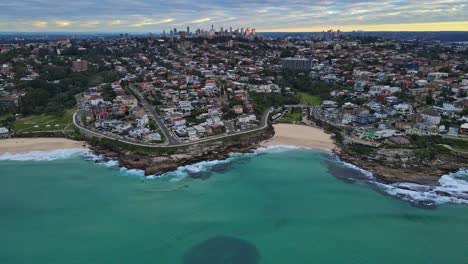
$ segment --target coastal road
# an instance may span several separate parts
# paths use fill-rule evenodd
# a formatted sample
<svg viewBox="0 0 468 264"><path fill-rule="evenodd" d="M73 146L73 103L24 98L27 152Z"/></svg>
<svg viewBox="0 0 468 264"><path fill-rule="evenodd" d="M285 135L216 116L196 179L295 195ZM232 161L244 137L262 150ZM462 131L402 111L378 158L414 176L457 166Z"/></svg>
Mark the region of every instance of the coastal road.
<svg viewBox="0 0 468 264"><path fill-rule="evenodd" d="M92 129L87 127L81 123L82 108L80 106L78 110L73 117L73 122L76 127L86 134L100 138L105 138L138 146L148 147L155 148L174 147L195 145L201 143L224 138L231 137L231 136L244 134L262 130L268 126L268 118L270 114L275 110L272 106L263 114L260 127L258 128L237 132L233 134L225 134L211 137L196 141L179 143L170 145L166 144L154 144L142 143L111 133L106 133Z"/></svg>
<svg viewBox="0 0 468 264"><path fill-rule="evenodd" d="M169 130L164 123L162 119L156 111L154 106L150 104L149 104L142 94L132 85L129 85L130 89L137 97L139 101L147 111L151 114L153 118L157 123L164 135L169 145L176 145L180 143L172 134Z"/></svg>

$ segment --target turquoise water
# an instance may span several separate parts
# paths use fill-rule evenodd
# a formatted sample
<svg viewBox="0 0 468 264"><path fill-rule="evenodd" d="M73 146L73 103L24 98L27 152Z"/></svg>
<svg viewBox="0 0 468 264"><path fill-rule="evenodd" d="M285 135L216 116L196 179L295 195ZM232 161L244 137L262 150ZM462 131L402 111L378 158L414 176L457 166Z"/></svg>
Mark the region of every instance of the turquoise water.
<svg viewBox="0 0 468 264"><path fill-rule="evenodd" d="M0 263L211 263L206 258L217 258L217 263L412 263L468 263L468 205L441 204L434 209L422 209L374 190L364 183L348 183L331 175L328 170L329 158L318 152L303 150L292 150L284 152L238 156L230 162L213 167L210 173L198 174L205 180L178 176L147 180L117 168L96 164L78 157L48 161L0 161Z"/></svg>

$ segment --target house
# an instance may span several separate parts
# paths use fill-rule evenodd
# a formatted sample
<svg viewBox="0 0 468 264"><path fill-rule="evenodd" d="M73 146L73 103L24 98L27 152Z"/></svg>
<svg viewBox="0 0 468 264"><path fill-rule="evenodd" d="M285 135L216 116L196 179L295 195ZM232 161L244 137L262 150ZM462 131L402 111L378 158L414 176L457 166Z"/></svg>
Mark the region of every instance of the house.
<svg viewBox="0 0 468 264"><path fill-rule="evenodd" d="M129 136L136 138L141 137L143 135L144 131L144 129L140 127L136 127L138 128L133 128L128 131Z"/></svg>
<svg viewBox="0 0 468 264"><path fill-rule="evenodd" d="M438 126L427 122L423 122L423 123L416 124L411 127L407 129L405 129L406 134L413 134L423 136L438 135L439 133L439 131Z"/></svg>
<svg viewBox="0 0 468 264"><path fill-rule="evenodd" d="M245 114L241 116L240 116L237 118L239 123L244 123L242 124L249 123L252 121L255 121L256 120L256 116L253 114Z"/></svg>
<svg viewBox="0 0 468 264"><path fill-rule="evenodd" d="M123 104L131 106L137 106L138 104L138 100L134 97L136 96L130 95L118 95L115 100L120 103Z"/></svg>
<svg viewBox="0 0 468 264"><path fill-rule="evenodd" d="M454 137L458 137L459 133L459 127L455 127L451 126L450 128L449 126L449 130L447 135L450 136Z"/></svg>
<svg viewBox="0 0 468 264"><path fill-rule="evenodd" d="M359 114L355 116L355 122L359 123L360 124L366 124L370 123L375 122L376 118L375 115L371 114Z"/></svg>
<svg viewBox="0 0 468 264"><path fill-rule="evenodd" d="M396 131L392 129L384 129L382 130L376 131L375 134L376 138L388 138L394 136L396 133Z"/></svg>
<svg viewBox="0 0 468 264"><path fill-rule="evenodd" d="M118 133L121 133L131 128L132 128L132 124L129 122L122 122L118 123L115 127L115 131Z"/></svg>
<svg viewBox="0 0 468 264"><path fill-rule="evenodd" d="M160 134L156 132L154 132L147 134L145 137L146 141L152 142L157 141L162 141L162 138Z"/></svg>
<svg viewBox="0 0 468 264"><path fill-rule="evenodd" d="M179 119L173 119L172 121L172 125L175 127L180 127L185 126L186 122L186 119L181 118Z"/></svg>
<svg viewBox="0 0 468 264"><path fill-rule="evenodd" d="M420 113L423 120L428 123L436 125L440 124L441 120L441 118L440 114L436 111L432 109L428 109Z"/></svg>
<svg viewBox="0 0 468 264"><path fill-rule="evenodd" d="M233 111L237 114L242 114L243 112L243 106L241 105L234 105L233 107Z"/></svg>
<svg viewBox="0 0 468 264"><path fill-rule="evenodd" d="M199 136L203 136L206 132L206 128L204 126L200 125L196 125L195 127L194 125L194 128L196 131L198 135Z"/></svg>
<svg viewBox="0 0 468 264"><path fill-rule="evenodd" d="M177 136L180 137L187 137L188 135L188 133L186 129L182 128L180 129L178 129L174 131Z"/></svg>
<svg viewBox="0 0 468 264"><path fill-rule="evenodd" d="M8 128L4 127L0 127L0 138L8 138L9 136L9 132Z"/></svg>
<svg viewBox="0 0 468 264"><path fill-rule="evenodd" d="M109 120L97 120L95 123L95 127L98 128L108 128L112 126L113 121Z"/></svg>
<svg viewBox="0 0 468 264"><path fill-rule="evenodd" d="M193 110L193 109L192 105L190 101L179 101L179 105L178 110L179 110L183 112L189 112Z"/></svg>
<svg viewBox="0 0 468 264"><path fill-rule="evenodd" d="M91 106L96 106L102 103L104 103L104 102L103 98L99 95L93 95L89 97L88 101Z"/></svg>
<svg viewBox="0 0 468 264"><path fill-rule="evenodd" d="M198 139L198 135L197 130L193 127L189 127L186 129L188 137L191 139Z"/></svg>
<svg viewBox="0 0 468 264"><path fill-rule="evenodd" d="M136 125L139 127L143 127L149 123L149 119L147 114L145 114L140 117L141 118L136 119Z"/></svg>
<svg viewBox="0 0 468 264"><path fill-rule="evenodd" d="M411 114L413 113L413 109L411 105L407 103L402 103L394 105L393 104L393 109L396 110L398 114Z"/></svg>
<svg viewBox="0 0 468 264"><path fill-rule="evenodd" d="M460 129L460 133L464 134L468 134L468 123L465 123L461 125Z"/></svg>
<svg viewBox="0 0 468 264"><path fill-rule="evenodd" d="M107 118L109 114L109 112L105 111L100 111L96 113L95 116L96 120L99 120Z"/></svg>

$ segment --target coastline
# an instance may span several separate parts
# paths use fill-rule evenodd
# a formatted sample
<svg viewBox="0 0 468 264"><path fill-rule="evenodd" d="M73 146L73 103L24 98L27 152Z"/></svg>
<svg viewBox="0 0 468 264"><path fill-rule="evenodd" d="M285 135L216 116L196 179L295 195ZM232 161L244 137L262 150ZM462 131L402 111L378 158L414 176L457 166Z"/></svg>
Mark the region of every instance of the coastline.
<svg viewBox="0 0 468 264"><path fill-rule="evenodd" d="M337 146L332 139L330 134L325 133L325 131L319 128L314 127L305 125L285 124L276 124L273 125L275 132L274 136L267 140L260 142L260 146L266 147L281 146L292 146L316 149L320 149L328 151L333 151L337 149Z"/></svg>
<svg viewBox="0 0 468 264"><path fill-rule="evenodd" d="M232 153L255 153L276 152L278 148L292 149L301 148L320 150L332 153L330 157L347 167L360 173L365 177L338 170L339 174L333 176L348 181L361 181L369 183L376 188L393 197L407 201L414 205L426 208L431 208L439 203L452 203L459 204L468 203L466 183L457 178L458 171L446 172L438 171L434 174L427 175L427 170L389 168L381 164L349 155L336 145L329 134L318 128L303 125L275 124L276 136L263 137L263 141L252 142L242 146L228 146L216 144L204 150L197 149L185 154L147 154L119 149L111 150L101 146L89 146L84 142L77 141L61 138L18 138L0 141L0 160L26 161L30 160L39 161L46 161L67 158L78 153L88 153L87 159L113 167L117 166L122 171L150 179L157 178L169 173L178 177L183 173L188 177L205 179L209 177L212 170L216 171L223 170L233 159ZM394 177L397 171L401 171L399 175Z"/></svg>
<svg viewBox="0 0 468 264"><path fill-rule="evenodd" d="M77 141L69 139L63 138L10 138L0 140L0 154L7 154L5 153L13 154L29 152L36 151L47 151L65 149L88 149L88 144L83 141Z"/></svg>

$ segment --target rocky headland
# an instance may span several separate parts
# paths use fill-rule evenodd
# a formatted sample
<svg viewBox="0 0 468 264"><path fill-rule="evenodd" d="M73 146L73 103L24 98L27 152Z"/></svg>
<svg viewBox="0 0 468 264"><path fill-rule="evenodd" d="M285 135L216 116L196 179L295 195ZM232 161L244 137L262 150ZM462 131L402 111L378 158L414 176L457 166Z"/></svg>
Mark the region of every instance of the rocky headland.
<svg viewBox="0 0 468 264"><path fill-rule="evenodd" d="M187 146L164 148L160 149L156 148L150 151L147 149L128 149L117 144L108 143L97 141L91 141L91 149L97 154L101 154L107 157L118 160L122 166L131 169L145 170L145 175L158 175L166 172L175 170L180 166L190 165L201 161L218 160L222 160L228 158L231 153L245 153L250 152L258 147L260 142L272 137L274 133L272 127L262 131L249 134L235 136L226 140L215 140L198 144Z"/></svg>
<svg viewBox="0 0 468 264"><path fill-rule="evenodd" d="M436 185L440 177L449 173L455 172L468 167L468 155L454 152L448 152L436 154L432 157L427 157L423 158L417 155L414 150L402 148L400 149L392 149L378 148L365 154L362 153L358 154L349 150L345 145L335 151L338 157L344 161L353 164L374 174L377 179L385 183L410 182L425 185Z"/></svg>

